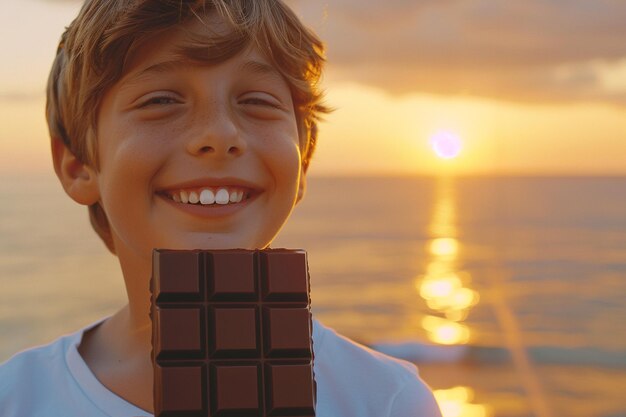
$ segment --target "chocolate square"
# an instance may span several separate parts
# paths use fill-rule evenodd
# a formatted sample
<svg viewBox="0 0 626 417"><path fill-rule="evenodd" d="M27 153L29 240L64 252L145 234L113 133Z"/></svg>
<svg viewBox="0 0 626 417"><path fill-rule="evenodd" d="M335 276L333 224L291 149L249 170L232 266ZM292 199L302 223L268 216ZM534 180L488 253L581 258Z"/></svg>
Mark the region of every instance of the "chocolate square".
<svg viewBox="0 0 626 417"><path fill-rule="evenodd" d="M259 322L257 308L252 306L234 308L230 307L226 308L218 307L210 309L210 342L212 347L211 352L213 356L217 358L224 357L236 358L237 357L251 357L258 356L260 347L259 338Z"/></svg>
<svg viewBox="0 0 626 417"><path fill-rule="evenodd" d="M254 364L248 365L236 364L238 365L219 365L211 367L211 396L212 410L215 416L236 416L241 417L254 416L258 416L262 410L260 395L261 389L260 379L259 366Z"/></svg>
<svg viewBox="0 0 626 417"><path fill-rule="evenodd" d="M311 333L310 325L311 317L309 309L305 307L282 308L278 307L264 307L264 337L266 354L271 357L312 357L310 337Z"/></svg>
<svg viewBox="0 0 626 417"><path fill-rule="evenodd" d="M217 252L207 256L207 269L208 279L210 283L210 300L234 300L238 301L249 300L253 300L257 299L256 290L255 267L254 252L240 250L240 251Z"/></svg>
<svg viewBox="0 0 626 417"><path fill-rule="evenodd" d="M308 281L300 278L308 274L306 256L306 252L293 252L278 250L261 254L263 277L264 298L268 301L307 301L309 292Z"/></svg>
<svg viewBox="0 0 626 417"><path fill-rule="evenodd" d="M155 397L155 415L166 416L175 416L182 412L186 412L185 416L205 416L207 405L203 400L204 394L207 390L206 383L206 372L203 365L199 364L194 365L176 366L156 366L154 377L156 386L161 386L161 395Z"/></svg>
<svg viewBox="0 0 626 417"><path fill-rule="evenodd" d="M157 308L155 320L158 324L160 335L155 342L154 350L157 358L173 357L178 354L185 355L189 357L198 358L204 357L204 319L203 308L199 306L190 308Z"/></svg>
<svg viewBox="0 0 626 417"><path fill-rule="evenodd" d="M313 379L311 367L308 363L294 364L270 364L266 365L266 385L267 401L268 415L273 416L294 415L301 416L314 414L315 399Z"/></svg>
<svg viewBox="0 0 626 417"><path fill-rule="evenodd" d="M202 300L202 290L200 277L201 263L200 254L196 251L170 251L166 250L153 254L153 293L156 299L160 301L189 300Z"/></svg>

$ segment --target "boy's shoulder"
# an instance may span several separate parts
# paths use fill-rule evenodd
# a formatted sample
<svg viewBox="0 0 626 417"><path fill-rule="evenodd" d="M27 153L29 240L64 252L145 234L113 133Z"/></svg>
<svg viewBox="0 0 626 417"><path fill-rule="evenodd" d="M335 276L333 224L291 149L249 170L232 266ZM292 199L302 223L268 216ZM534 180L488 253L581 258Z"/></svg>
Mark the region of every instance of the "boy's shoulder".
<svg viewBox="0 0 626 417"><path fill-rule="evenodd" d="M74 333L57 338L52 342L44 345L32 347L17 353L6 361L0 364L0 386L3 390L9 385L14 386L13 382L17 381L19 376L19 381L40 378L51 372L59 370L55 368L64 362L65 353L69 345L75 338L80 337L78 333ZM15 375L16 378L11 380L3 377Z"/></svg>
<svg viewBox="0 0 626 417"><path fill-rule="evenodd" d="M412 363L383 354L351 340L314 320L313 333L313 341L315 357L314 367L318 392L318 408L328 408L340 413L327 415L391 416L399 416L418 415L426 417L438 417L440 413L431 390L420 377L417 367Z"/></svg>
<svg viewBox="0 0 626 417"><path fill-rule="evenodd" d="M352 340L315 320L314 325L314 346L316 359L328 358L333 360L333 367L339 366L348 369L353 372L365 372L376 375L385 382L393 384L402 384L419 377L418 368L412 363L389 356Z"/></svg>
<svg viewBox="0 0 626 417"><path fill-rule="evenodd" d="M68 375L65 358L68 347L80 334L76 333L61 337L48 344L28 349L18 353L0 365L0 407L3 411L3 416L37 415L42 403L48 403L52 392L58 392L55 387L66 386Z"/></svg>
<svg viewBox="0 0 626 417"><path fill-rule="evenodd" d="M0 408L2 417L21 417L25 416L66 417L81 416L102 417L110 415L129 416L145 415L147 413L138 413L129 405L102 386L90 372L77 349L85 331L95 324L59 338L49 344L28 349L19 353L0 365ZM129 409L135 413L123 412L108 412Z"/></svg>

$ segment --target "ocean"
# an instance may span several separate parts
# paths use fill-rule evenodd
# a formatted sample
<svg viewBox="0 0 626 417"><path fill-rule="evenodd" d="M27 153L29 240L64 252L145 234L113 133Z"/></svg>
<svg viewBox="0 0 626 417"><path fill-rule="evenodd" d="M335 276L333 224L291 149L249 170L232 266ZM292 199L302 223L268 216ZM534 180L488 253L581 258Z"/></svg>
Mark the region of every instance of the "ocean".
<svg viewBox="0 0 626 417"><path fill-rule="evenodd" d="M369 347L414 362L435 392L445 417L626 417L626 177L338 177L311 177L306 196L272 246L307 249L309 257L313 312L319 320ZM88 224L87 210L71 202L52 175L3 178L0 182L0 323L0 361L29 346L44 343L114 312L125 303L124 287L116 259L108 253Z"/></svg>

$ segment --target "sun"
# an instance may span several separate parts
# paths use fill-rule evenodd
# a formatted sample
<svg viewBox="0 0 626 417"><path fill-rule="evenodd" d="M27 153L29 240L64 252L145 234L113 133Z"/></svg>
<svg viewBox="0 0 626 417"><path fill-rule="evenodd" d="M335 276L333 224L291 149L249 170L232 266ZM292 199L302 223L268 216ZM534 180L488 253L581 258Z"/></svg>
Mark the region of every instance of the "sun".
<svg viewBox="0 0 626 417"><path fill-rule="evenodd" d="M431 146L438 157L444 159L452 159L458 156L462 149L461 138L457 135L447 131L439 131L432 135L430 139Z"/></svg>

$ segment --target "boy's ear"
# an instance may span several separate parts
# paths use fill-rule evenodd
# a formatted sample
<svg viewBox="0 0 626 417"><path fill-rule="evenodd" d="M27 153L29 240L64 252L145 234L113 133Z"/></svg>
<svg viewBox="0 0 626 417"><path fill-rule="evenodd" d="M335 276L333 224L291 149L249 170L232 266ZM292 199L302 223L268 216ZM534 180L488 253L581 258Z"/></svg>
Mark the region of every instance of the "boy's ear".
<svg viewBox="0 0 626 417"><path fill-rule="evenodd" d="M301 174L299 180L297 196L296 203L297 204L301 201L305 194L306 188L306 172L303 170L301 170Z"/></svg>
<svg viewBox="0 0 626 417"><path fill-rule="evenodd" d="M93 168L79 160L67 147L60 138L52 138L52 153L54 169L66 193L74 200L80 204L87 205L95 204L100 199L97 178L97 173Z"/></svg>

